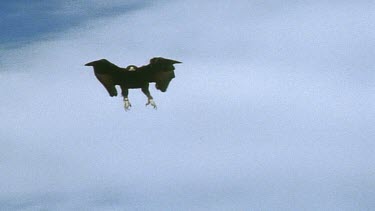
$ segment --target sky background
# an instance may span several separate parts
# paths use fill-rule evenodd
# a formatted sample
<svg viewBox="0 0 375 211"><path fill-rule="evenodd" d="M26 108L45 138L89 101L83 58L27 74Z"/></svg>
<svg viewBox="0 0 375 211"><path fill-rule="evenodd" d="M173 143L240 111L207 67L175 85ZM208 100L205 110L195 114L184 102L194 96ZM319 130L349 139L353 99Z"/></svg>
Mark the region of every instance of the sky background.
<svg viewBox="0 0 375 211"><path fill-rule="evenodd" d="M372 1L276 0L200 1L196 0L128 1L113 0L73 1L39 1L35 3L20 1L3 1L0 10L0 50L0 210L256 210L375 210L375 62L375 5ZM140 90L130 90L129 98L133 106L129 112L124 111L121 97L111 98L94 76L91 68L82 65L103 57L120 66L145 65L154 55L183 61L175 69L176 76L166 93L158 92L152 85L150 90L158 107L158 111L145 106L147 100Z"/></svg>

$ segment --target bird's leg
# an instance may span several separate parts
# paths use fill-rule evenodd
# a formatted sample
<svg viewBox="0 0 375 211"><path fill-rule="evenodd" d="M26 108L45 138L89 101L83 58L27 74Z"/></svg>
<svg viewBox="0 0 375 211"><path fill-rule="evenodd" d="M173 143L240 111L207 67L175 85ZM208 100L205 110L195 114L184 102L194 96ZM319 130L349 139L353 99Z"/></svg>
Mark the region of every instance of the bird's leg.
<svg viewBox="0 0 375 211"><path fill-rule="evenodd" d="M124 103L124 107L125 111L126 111L130 110L131 104L128 98L128 89L126 87L122 86L121 85L123 99Z"/></svg>
<svg viewBox="0 0 375 211"><path fill-rule="evenodd" d="M147 83L148 84L142 87L142 92L147 96L148 100L146 104L146 106L149 105L153 106L154 109L157 109L157 107L153 99L153 97L152 97L148 88L149 88L149 84Z"/></svg>

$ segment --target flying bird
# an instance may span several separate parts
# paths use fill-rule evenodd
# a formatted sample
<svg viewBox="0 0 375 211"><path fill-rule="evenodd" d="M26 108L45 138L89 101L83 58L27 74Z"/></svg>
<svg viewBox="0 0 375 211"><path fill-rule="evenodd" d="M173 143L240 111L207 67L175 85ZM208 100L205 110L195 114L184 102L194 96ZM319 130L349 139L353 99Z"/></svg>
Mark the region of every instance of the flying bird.
<svg viewBox="0 0 375 211"><path fill-rule="evenodd" d="M136 89L140 88L147 97L147 101L146 106L149 105L156 109L157 107L155 102L149 91L149 83L154 82L156 88L162 92L166 91L171 80L175 77L173 64L183 63L175 60L158 57L150 59L149 64L139 67L134 65L130 65L125 68L119 67L105 59L95 60L84 65L87 66L92 66L96 77L106 89L111 97L117 96L117 91L115 86L119 85L121 89L124 102L124 107L126 111L130 109L131 105L128 97L129 89Z"/></svg>

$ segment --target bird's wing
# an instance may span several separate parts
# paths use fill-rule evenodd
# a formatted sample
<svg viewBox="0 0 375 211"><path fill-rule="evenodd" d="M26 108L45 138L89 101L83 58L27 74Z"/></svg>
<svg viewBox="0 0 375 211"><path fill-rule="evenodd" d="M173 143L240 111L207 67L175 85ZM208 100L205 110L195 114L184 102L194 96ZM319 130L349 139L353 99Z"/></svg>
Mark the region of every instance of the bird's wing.
<svg viewBox="0 0 375 211"><path fill-rule="evenodd" d="M151 67L151 71L157 72L161 72L172 71L175 69L173 65L176 64L181 63L183 63L175 60L169 59L168 59L160 57L155 57L151 59L150 60L150 64L149 64Z"/></svg>
<svg viewBox="0 0 375 211"><path fill-rule="evenodd" d="M97 78L106 89L111 97L116 96L117 96L117 91L115 85L116 85L114 80L113 75L109 74L105 74L95 73L95 75Z"/></svg>
<svg viewBox="0 0 375 211"><path fill-rule="evenodd" d="M104 59L99 60L95 61L85 64L85 66L93 66L95 74L97 78L106 89L111 97L116 96L117 96L117 91L115 87L116 83L116 78L115 78L119 71L119 67L115 65Z"/></svg>

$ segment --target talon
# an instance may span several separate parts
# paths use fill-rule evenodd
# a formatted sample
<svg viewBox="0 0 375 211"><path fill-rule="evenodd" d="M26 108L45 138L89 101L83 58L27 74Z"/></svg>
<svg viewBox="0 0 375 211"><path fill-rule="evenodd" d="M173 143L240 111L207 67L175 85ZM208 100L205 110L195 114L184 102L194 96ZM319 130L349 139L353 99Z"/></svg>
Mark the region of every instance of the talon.
<svg viewBox="0 0 375 211"><path fill-rule="evenodd" d="M154 99L148 99L148 103L147 101L146 106L150 105L153 106L154 109L157 109L157 107L154 101L152 100Z"/></svg>
<svg viewBox="0 0 375 211"><path fill-rule="evenodd" d="M129 100L128 99L124 99L124 107L125 111L126 111L130 110L131 104Z"/></svg>

